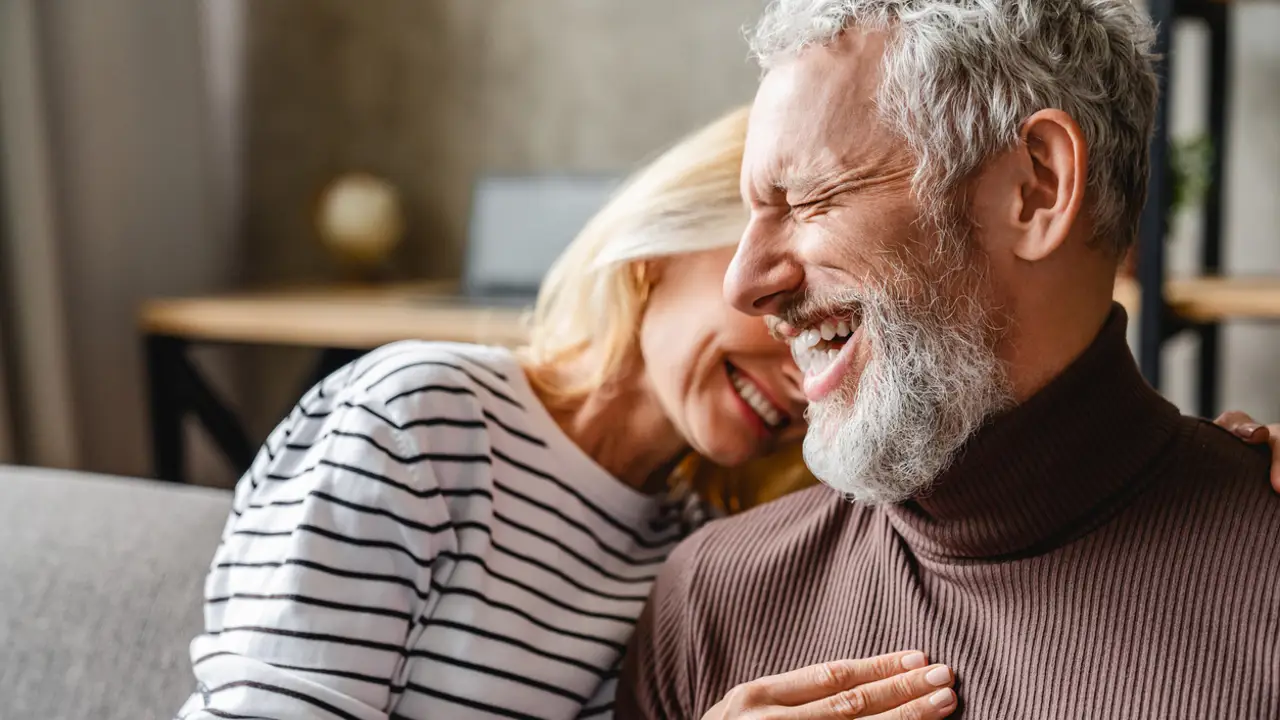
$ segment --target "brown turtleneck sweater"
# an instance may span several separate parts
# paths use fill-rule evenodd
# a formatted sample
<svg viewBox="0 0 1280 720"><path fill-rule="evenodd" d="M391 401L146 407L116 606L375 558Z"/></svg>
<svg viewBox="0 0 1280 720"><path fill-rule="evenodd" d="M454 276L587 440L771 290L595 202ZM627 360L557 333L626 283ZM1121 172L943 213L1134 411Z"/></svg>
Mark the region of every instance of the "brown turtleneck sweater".
<svg viewBox="0 0 1280 720"><path fill-rule="evenodd" d="M814 488L705 528L677 548L660 575L626 658L617 701L617 718L698 718L738 683L824 661L917 648L954 668L961 705L956 717L998 720L1177 718L1280 718L1280 499L1268 488L1266 456L1206 422L1183 417L1141 379L1125 342L1125 317L1118 308L1094 344L1049 386L981 431L928 497L897 506L874 507L848 503L825 487Z"/></svg>

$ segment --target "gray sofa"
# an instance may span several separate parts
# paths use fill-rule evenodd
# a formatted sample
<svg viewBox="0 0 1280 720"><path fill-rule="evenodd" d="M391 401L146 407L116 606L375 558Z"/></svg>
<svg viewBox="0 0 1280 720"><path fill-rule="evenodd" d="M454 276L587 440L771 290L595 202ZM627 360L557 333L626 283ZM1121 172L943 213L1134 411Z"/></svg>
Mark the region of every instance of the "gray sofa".
<svg viewBox="0 0 1280 720"><path fill-rule="evenodd" d="M230 506L229 492L53 471L0 467L0 720L140 720L172 717L194 686L187 656L188 643L201 626L202 581Z"/></svg>

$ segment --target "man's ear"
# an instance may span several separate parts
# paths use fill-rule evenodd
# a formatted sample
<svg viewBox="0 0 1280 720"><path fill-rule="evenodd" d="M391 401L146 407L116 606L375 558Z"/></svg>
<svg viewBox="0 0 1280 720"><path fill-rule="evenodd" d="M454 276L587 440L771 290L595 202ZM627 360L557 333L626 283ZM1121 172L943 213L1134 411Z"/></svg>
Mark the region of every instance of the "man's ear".
<svg viewBox="0 0 1280 720"><path fill-rule="evenodd" d="M1022 175L1019 191L1020 204L1016 220L1021 232L1013 248L1014 253L1021 261L1034 262L1047 258L1062 245L1075 225L1084 206L1088 169L1088 151L1083 132L1071 116L1060 110L1048 109L1037 112L1027 119L1020 132L1019 165L1029 171Z"/></svg>

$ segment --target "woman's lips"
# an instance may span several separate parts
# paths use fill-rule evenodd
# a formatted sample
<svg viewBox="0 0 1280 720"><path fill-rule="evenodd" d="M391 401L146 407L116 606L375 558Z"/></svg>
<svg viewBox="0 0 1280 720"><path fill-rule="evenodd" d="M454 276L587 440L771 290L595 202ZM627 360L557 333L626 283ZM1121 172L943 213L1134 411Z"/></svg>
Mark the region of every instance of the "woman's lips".
<svg viewBox="0 0 1280 720"><path fill-rule="evenodd" d="M783 429L789 422L790 416L773 398L766 388L746 372L726 361L726 371L735 394L744 406L761 422L763 429L770 433Z"/></svg>

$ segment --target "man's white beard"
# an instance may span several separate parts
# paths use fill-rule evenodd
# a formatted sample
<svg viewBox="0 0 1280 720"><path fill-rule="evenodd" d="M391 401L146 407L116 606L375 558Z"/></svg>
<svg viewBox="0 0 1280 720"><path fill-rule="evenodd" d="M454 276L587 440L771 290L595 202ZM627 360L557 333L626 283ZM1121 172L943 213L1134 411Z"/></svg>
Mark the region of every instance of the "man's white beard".
<svg viewBox="0 0 1280 720"><path fill-rule="evenodd" d="M973 294L912 300L895 297L891 290L862 299L862 342L868 344L870 359L861 377L845 377L844 386L808 408L809 430L804 442L804 457L811 471L827 485L862 503L895 503L922 494L950 464L959 450L990 416L1010 402L1005 369L995 353L993 313L982 307L982 300Z"/></svg>

